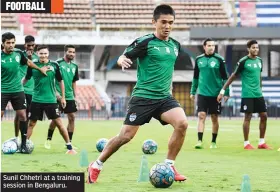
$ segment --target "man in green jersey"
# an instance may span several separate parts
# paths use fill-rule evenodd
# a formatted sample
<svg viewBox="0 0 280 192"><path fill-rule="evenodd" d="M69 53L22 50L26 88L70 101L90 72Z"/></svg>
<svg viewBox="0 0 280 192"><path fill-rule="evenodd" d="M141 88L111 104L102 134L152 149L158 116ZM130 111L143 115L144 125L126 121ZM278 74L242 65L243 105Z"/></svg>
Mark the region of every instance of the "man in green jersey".
<svg viewBox="0 0 280 192"><path fill-rule="evenodd" d="M73 45L65 45L64 49L65 53L64 57L59 59L56 61L59 65L61 73L65 88L66 107L64 108L60 105L60 111L63 113L67 114L68 120L68 124L67 129L68 131L68 135L70 139L70 142L72 142L72 137L74 132L75 118L75 112L77 112L77 108L75 100L76 90L76 83L79 79L78 70L78 65L73 62L73 60L75 57L75 46ZM54 121L52 121L49 126L48 134L47 136L47 140L45 143L45 148L50 150L51 146L51 142L54 130L56 126ZM58 91L58 95L57 96L60 104L60 100L62 93L58 82L56 82L56 90ZM77 148L73 146L73 148Z"/></svg>
<svg viewBox="0 0 280 192"><path fill-rule="evenodd" d="M258 44L256 40L250 40L247 44L247 49L249 53L248 55L240 59L234 72L230 77L221 90L219 96L217 97L217 101L221 101L222 98L225 93L225 89L233 82L237 75L241 75L242 89L242 94L241 107L240 111L246 114L243 123L244 145L244 149L250 150L255 149L249 142L249 134L250 124L252 113L258 113L260 118L260 123L259 127L260 131L260 138L258 146L258 149L271 149L265 142L265 136L267 121L267 108L263 96L262 92L261 79L262 66L263 66L262 60L259 56L258 58L259 48Z"/></svg>
<svg viewBox="0 0 280 192"><path fill-rule="evenodd" d="M191 89L190 93L190 97L193 101L197 91L198 95L197 100L198 124L198 142L195 146L196 149L202 149L203 147L202 143L206 117L207 113L211 115L212 125L212 140L210 148L217 148L216 141L217 136L219 127L218 116L221 112L221 103L216 99L219 94L219 92L226 81L228 77L226 69L225 62L224 58L215 52L215 42L211 38L207 38L203 43L203 47L205 52L204 54L198 56L195 61L194 75ZM229 89L227 89L225 95L225 101L227 101L229 96Z"/></svg>
<svg viewBox="0 0 280 192"><path fill-rule="evenodd" d="M31 104L30 110L29 123L27 135L28 140L31 137L34 126L35 127L37 120L42 121L44 111L48 118L54 121L66 143L67 149L68 149L67 154L76 154L76 151L72 149L72 146L66 130L63 124L61 119L56 97L55 80L59 82L61 91L62 93L61 104L65 109L66 103L65 98L64 85L58 64L54 61L48 60L49 51L47 46L38 46L37 51L38 57L39 55L39 60L33 62L39 67L47 66L49 70L47 73L48 76L43 76L35 70L28 68L27 73L23 81L24 85L32 76L34 79L34 91Z"/></svg>
<svg viewBox="0 0 280 192"><path fill-rule="evenodd" d="M35 39L33 36L29 35L28 34L25 38L25 42L24 46L25 50L23 51L23 55L29 59L32 60L38 60L38 57L34 51L35 45ZM32 96L34 87L34 81L32 77L24 86L24 90L26 101L27 107L26 105L26 110L27 120L30 110L30 105L32 100ZM15 137L18 138L19 132L19 118L16 114L14 121L15 131ZM21 65L20 68L20 73L21 79L25 77L27 70L27 65Z"/></svg>
<svg viewBox="0 0 280 192"><path fill-rule="evenodd" d="M14 34L9 32L2 34L2 44L3 48L1 52L1 118L3 117L5 109L9 101L10 101L14 109L19 120L19 125L21 132L22 141L21 148L21 153L29 153L28 148L26 148L27 119L26 114L26 106L27 108L23 87L21 83L20 66L23 65L27 65L34 69L43 76L45 75L48 69L44 67L40 68L37 66L30 60L25 57L21 50L15 48L15 38Z"/></svg>
<svg viewBox="0 0 280 192"><path fill-rule="evenodd" d="M153 24L155 27L155 32L136 39L132 44L128 46L123 55L120 56L117 62L119 66L121 66L123 70L130 67L133 61L137 60L137 83L133 90L132 96L129 102L124 124L119 134L110 140L97 160L91 163L88 168L88 178L87 183L95 183L102 168L104 162L123 145L129 142L135 135L141 125L148 123L153 118L159 120L162 125L170 124L175 128L169 141L167 157L164 163L169 164L175 175L175 181L185 181L186 177L178 173L174 167L174 162L183 144L185 137L188 125L185 113L178 102L171 96L170 90L172 82L172 77L174 70L174 66L181 50L180 44L169 36L175 19L175 13L172 7L168 5L160 5L155 8L153 15Z"/></svg>

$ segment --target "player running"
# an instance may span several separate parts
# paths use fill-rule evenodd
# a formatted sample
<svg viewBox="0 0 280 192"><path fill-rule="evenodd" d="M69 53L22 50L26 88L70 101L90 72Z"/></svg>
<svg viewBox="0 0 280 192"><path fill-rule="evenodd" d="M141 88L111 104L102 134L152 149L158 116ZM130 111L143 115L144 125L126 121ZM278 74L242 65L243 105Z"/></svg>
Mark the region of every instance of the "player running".
<svg viewBox="0 0 280 192"><path fill-rule="evenodd" d="M174 166L175 160L184 142L186 131L188 125L185 113L178 102L171 96L170 89L172 82L172 77L174 70L174 66L178 57L178 53L182 50L179 43L173 39L169 37L175 18L175 13L172 7L168 5L160 5L155 8L153 15L153 24L155 27L155 32L136 39L132 44L127 47L124 54L120 56L117 62L123 69L128 68L132 65L132 61L138 60L137 77L138 77L136 85L133 90L132 96L129 102L127 112L122 129L119 134L110 140L97 160L91 163L88 168L88 178L87 183L95 183L102 168L104 162L123 145L129 142L136 134L140 126L150 122L152 117L160 121L162 125L170 124L175 128L169 141L167 157L165 163L170 165L175 174L175 181L185 181L186 177L178 173Z"/></svg>
<svg viewBox="0 0 280 192"><path fill-rule="evenodd" d="M64 126L60 117L60 113L58 108L57 101L55 93L55 80L59 82L62 94L61 103L62 107L65 108L66 104L65 98L64 85L61 75L59 67L57 63L48 59L49 51L47 46L38 46L37 51L38 57L39 55L39 60L33 62L39 67L47 66L50 69L47 73L48 76L43 76L35 70L28 68L26 76L23 80L24 85L32 76L34 79L34 92L31 104L29 122L27 136L28 140L31 137L34 126L35 127L37 120L42 121L44 111L46 115L47 115L48 119L52 119L56 124L64 140L65 140L68 151L65 153L70 154L76 154L77 152L73 150L66 130Z"/></svg>
<svg viewBox="0 0 280 192"><path fill-rule="evenodd" d="M2 34L2 44L3 48L1 52L1 118L3 117L5 109L9 101L11 102L13 108L16 112L16 115L19 122L19 128L21 132L21 153L29 153L26 144L27 123L26 110L27 106L24 91L23 85L21 84L20 65L27 65L31 68L35 69L36 72L43 76L46 75L47 68L39 68L30 60L26 58L21 50L15 48L15 35L9 32L5 32L7 33Z"/></svg>
<svg viewBox="0 0 280 192"><path fill-rule="evenodd" d="M68 120L68 127L67 125L68 134L70 141L71 142L72 142L73 132L74 134L75 118L75 112L77 112L77 108L75 100L76 92L76 83L79 79L78 70L78 65L73 62L73 61L75 57L75 46L73 45L65 45L64 49L65 51L65 57L61 58L56 61L59 65L63 81L64 81L65 91L66 107L64 108L60 105L61 97L62 93L58 82L56 82L56 90L58 91L58 95L57 96L60 104L59 108L61 112L67 114ZM45 148L50 150L51 146L51 142L54 130L55 130L56 126L55 122L51 121L48 131L47 140L45 143ZM77 147L71 146L75 149L77 149Z"/></svg>
<svg viewBox="0 0 280 192"><path fill-rule="evenodd" d="M219 128L218 115L221 114L221 103L217 101L217 97L222 87L228 78L224 58L215 52L215 43L212 39L208 38L203 42L203 46L205 53L201 55L196 58L195 63L194 73L190 95L190 99L194 100L196 92L198 93L197 109L198 115L198 142L195 146L196 149L203 149L203 134L205 127L205 122L207 113L211 115L212 125L212 141L210 147L211 149L217 148L216 141L217 136ZM224 98L226 102L229 97L229 89L227 89Z"/></svg>
<svg viewBox="0 0 280 192"><path fill-rule="evenodd" d="M258 57L259 49L258 42L255 40L250 40L247 44L247 49L249 53L248 55L240 59L238 63L234 73L230 77L221 90L219 96L217 97L217 101L220 102L222 98L225 93L225 89L233 82L237 75L241 75L242 88L241 112L245 113L245 116L243 124L244 144L244 149L250 150L255 149L249 142L249 136L250 124L252 113L258 113L260 118L260 122L259 126L260 132L260 137L258 147L258 149L271 149L265 142L265 136L267 121L267 109L264 98L263 98L261 82L262 62L262 58Z"/></svg>

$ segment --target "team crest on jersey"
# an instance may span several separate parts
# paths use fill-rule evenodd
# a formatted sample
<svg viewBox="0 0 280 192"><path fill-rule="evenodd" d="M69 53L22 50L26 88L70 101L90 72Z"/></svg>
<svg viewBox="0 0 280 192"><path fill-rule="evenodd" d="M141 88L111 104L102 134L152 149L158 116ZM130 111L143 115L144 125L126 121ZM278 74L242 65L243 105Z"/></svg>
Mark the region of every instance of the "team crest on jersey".
<svg viewBox="0 0 280 192"><path fill-rule="evenodd" d="M177 57L178 55L178 50L175 46L174 48L174 52Z"/></svg>
<svg viewBox="0 0 280 192"><path fill-rule="evenodd" d="M215 63L217 62L213 61L210 63L211 67L213 67L217 64Z"/></svg>
<svg viewBox="0 0 280 192"><path fill-rule="evenodd" d="M49 66L49 69L52 71L54 71L54 67L53 66Z"/></svg>
<svg viewBox="0 0 280 192"><path fill-rule="evenodd" d="M262 66L261 62L258 62L259 69L260 68L262 68Z"/></svg>
<svg viewBox="0 0 280 192"><path fill-rule="evenodd" d="M75 68L72 68L72 73L75 74Z"/></svg>
<svg viewBox="0 0 280 192"><path fill-rule="evenodd" d="M16 61L19 62L20 62L20 57L17 55L15 58Z"/></svg>
<svg viewBox="0 0 280 192"><path fill-rule="evenodd" d="M130 113L129 120L131 122L133 122L137 117L136 113L132 113L131 115Z"/></svg>

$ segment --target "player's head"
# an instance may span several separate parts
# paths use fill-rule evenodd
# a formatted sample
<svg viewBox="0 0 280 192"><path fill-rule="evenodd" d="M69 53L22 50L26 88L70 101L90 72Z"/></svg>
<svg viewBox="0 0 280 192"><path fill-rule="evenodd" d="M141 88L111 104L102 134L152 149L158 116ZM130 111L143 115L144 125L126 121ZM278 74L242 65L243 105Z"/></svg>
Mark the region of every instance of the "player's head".
<svg viewBox="0 0 280 192"><path fill-rule="evenodd" d="M25 45L24 43L25 50L30 51L33 53L34 52L35 44L35 38L33 36L29 35L28 34L25 38Z"/></svg>
<svg viewBox="0 0 280 192"><path fill-rule="evenodd" d="M37 54L40 60L40 62L47 63L48 61L49 54L49 50L48 46L44 45L41 45L37 47Z"/></svg>
<svg viewBox="0 0 280 192"><path fill-rule="evenodd" d="M70 61L74 59L75 55L75 49L76 49L74 45L65 45L64 48L65 53L65 57Z"/></svg>
<svg viewBox="0 0 280 192"><path fill-rule="evenodd" d="M215 41L213 39L209 38L208 38L204 40L203 45L204 50L207 55L212 55L215 51Z"/></svg>
<svg viewBox="0 0 280 192"><path fill-rule="evenodd" d="M247 49L249 53L249 55L250 55L254 57L255 57L257 56L259 52L259 48L258 43L256 40L251 40L247 42Z"/></svg>
<svg viewBox="0 0 280 192"><path fill-rule="evenodd" d="M168 5L163 4L156 7L153 14L153 20L152 20L154 27L155 25L157 35L162 39L167 39L172 29L173 24L175 19L175 12L172 7Z"/></svg>
<svg viewBox="0 0 280 192"><path fill-rule="evenodd" d="M13 52L14 46L15 48L15 35L13 33L7 32L3 34L2 35L2 42L3 50L7 53Z"/></svg>

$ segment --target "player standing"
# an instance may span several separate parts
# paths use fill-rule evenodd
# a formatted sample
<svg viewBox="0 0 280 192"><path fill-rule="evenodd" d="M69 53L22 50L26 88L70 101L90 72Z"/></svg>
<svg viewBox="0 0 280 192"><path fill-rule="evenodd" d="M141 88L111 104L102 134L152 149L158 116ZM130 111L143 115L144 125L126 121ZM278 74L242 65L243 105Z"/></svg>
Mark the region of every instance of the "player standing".
<svg viewBox="0 0 280 192"><path fill-rule="evenodd" d="M49 51L47 46L38 46L37 51L38 57L39 55L39 60L34 63L39 67L47 66L50 69L47 73L48 76L43 76L35 70L28 68L26 76L23 82L24 85L32 76L34 79L34 92L31 104L29 122L27 136L28 140L31 137L34 126L35 127L37 120L42 121L44 111L48 118L48 119L52 119L56 124L59 129L62 136L66 143L67 149L68 149L67 154L76 154L76 151L72 149L72 145L71 144L66 130L64 126L60 117L60 113L58 108L56 96L55 91L55 80L59 82L62 95L61 104L64 109L66 104L65 98L64 85L58 64L55 62L48 59Z"/></svg>
<svg viewBox="0 0 280 192"><path fill-rule="evenodd" d="M217 101L217 97L222 87L228 78L224 58L215 52L215 42L211 38L207 38L203 43L203 46L205 53L201 55L196 58L195 63L194 73L190 95L190 97L193 101L197 91L198 95L197 108L198 116L198 142L195 146L196 149L202 149L203 145L202 141L203 139L203 135L207 113L211 115L212 125L212 140L210 148L217 148L216 140L218 133L219 127L218 116L221 112L221 103ZM224 100L227 101L229 97L229 89L226 89Z"/></svg>
<svg viewBox="0 0 280 192"><path fill-rule="evenodd" d="M249 142L249 136L250 124L252 113L258 113L260 118L260 122L259 126L260 132L260 137L258 147L260 149L271 149L265 142L265 136L267 121L267 108L263 97L261 85L261 74L263 65L262 60L258 55L259 51L259 47L256 40L250 40L247 44L247 49L249 53L248 55L240 59L234 72L230 77L221 90L219 96L217 97L217 101L220 102L222 98L225 93L225 89L233 82L237 75L241 75L242 88L241 112L245 113L245 116L243 124L244 144L244 149L250 150L255 149Z"/></svg>
<svg viewBox="0 0 280 192"><path fill-rule="evenodd" d="M5 109L9 101L10 101L12 105L14 110L16 111L16 115L19 121L19 128L21 132L22 141L21 144L21 153L28 153L28 149L26 147L27 120L26 113L26 102L23 85L21 84L20 67L22 65L27 65L32 68L42 76L46 75L47 68L39 68L30 60L26 58L23 54L21 50L15 48L15 34L9 32L2 34L2 44L3 48L1 52L1 118L3 117Z"/></svg>
<svg viewBox="0 0 280 192"><path fill-rule="evenodd" d="M58 91L59 95L57 95L59 101L60 107L60 111L63 113L67 114L68 120L68 127L67 125L68 134L70 141L71 142L72 142L73 132L74 134L75 120L75 112L77 112L77 108L75 100L76 92L76 83L79 79L78 70L78 65L73 62L73 61L75 57L75 49L76 49L74 45L65 45L64 49L65 53L65 57L61 58L56 61L59 65L63 81L64 81L65 91L66 106L67 107L63 108L60 103L62 93L58 82L56 82L56 90ZM54 130L55 130L56 126L54 121L51 121L48 131L47 140L45 143L45 148L50 150L51 146L51 142ZM78 148L73 146L74 150Z"/></svg>
<svg viewBox="0 0 280 192"><path fill-rule="evenodd" d="M150 121L152 117L160 121L162 125L170 124L175 128L169 141L167 157L165 163L170 165L175 174L175 181L182 181L187 180L185 176L179 174L174 167L175 160L183 144L185 137L188 125L185 113L178 102L171 96L170 89L172 82L172 77L174 70L174 66L178 57L178 53L182 50L179 43L173 39L169 37L175 18L175 13L172 7L168 5L160 5L155 8L153 15L153 24L155 27L155 32L144 36L137 39L126 49L124 54L120 56L117 63L124 69L130 67L133 60L137 59L138 63L137 74L137 82L128 105L128 108L124 124L119 134L110 140L97 160L91 163L88 168L88 183L95 183L102 168L104 162L123 145L129 142L136 134L140 126Z"/></svg>
<svg viewBox="0 0 280 192"><path fill-rule="evenodd" d="M38 60L38 57L34 51L35 46L35 39L33 36L29 35L25 37L25 42L24 46L25 50L23 51L23 55L29 59L32 60ZM33 92L34 86L34 81L32 77L24 86L24 90L26 101L27 107L26 105L26 109L27 121L28 119L28 115L30 110L30 106L32 99ZM18 138L19 132L19 118L16 114L14 121L15 131L15 137ZM20 73L21 79L25 77L27 70L27 65L21 65L20 68Z"/></svg>

